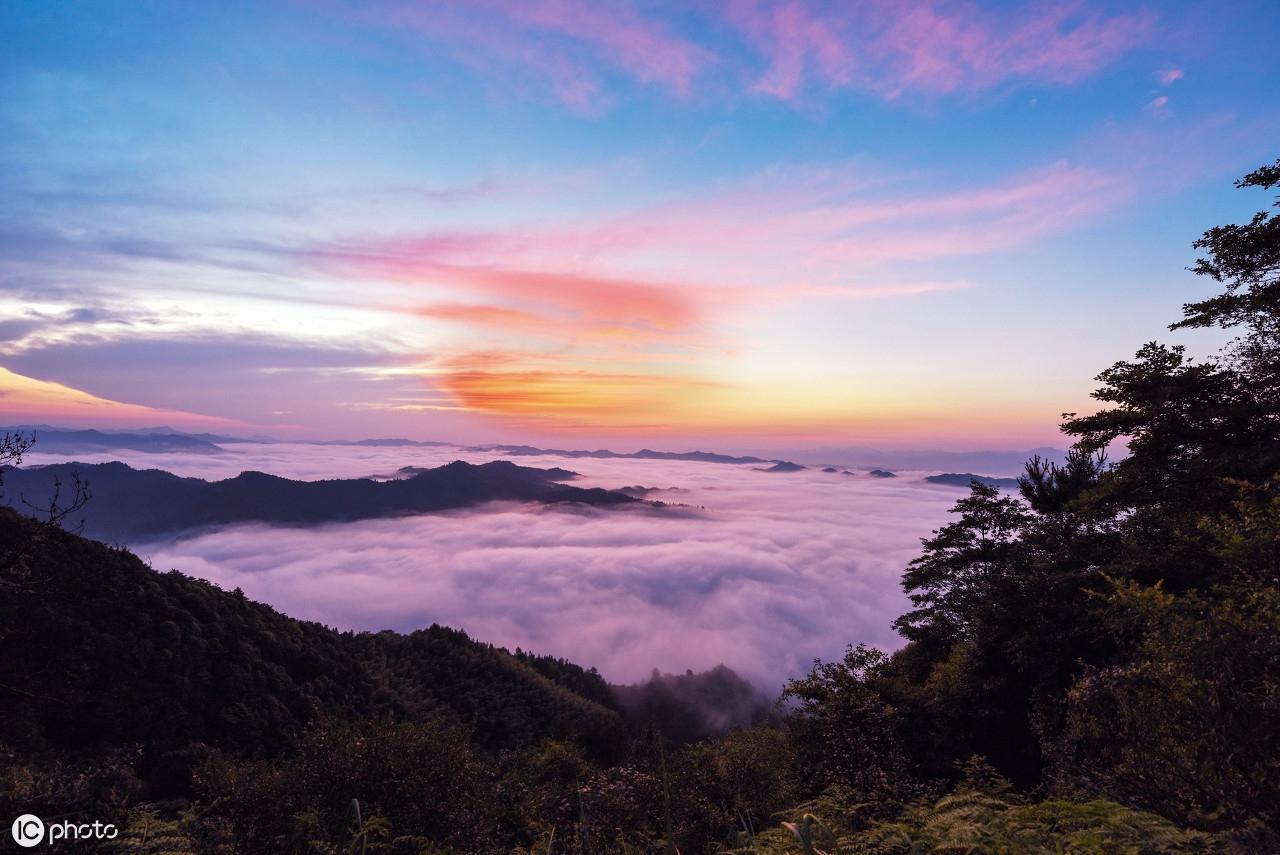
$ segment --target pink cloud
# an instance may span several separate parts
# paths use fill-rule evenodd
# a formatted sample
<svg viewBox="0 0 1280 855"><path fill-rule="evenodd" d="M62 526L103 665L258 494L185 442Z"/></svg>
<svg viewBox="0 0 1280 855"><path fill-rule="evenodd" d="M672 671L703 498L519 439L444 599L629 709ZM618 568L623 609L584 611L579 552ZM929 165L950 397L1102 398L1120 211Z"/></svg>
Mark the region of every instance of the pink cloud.
<svg viewBox="0 0 1280 855"><path fill-rule="evenodd" d="M1162 85L1167 86L1182 78L1185 74L1182 68L1172 67L1161 70L1157 72L1157 78Z"/></svg>
<svg viewBox="0 0 1280 855"><path fill-rule="evenodd" d="M627 215L573 239L617 255L660 249L690 271L704 262L707 270L738 271L746 284L761 285L803 279L814 285L849 285L848 261L886 262L958 257L1012 249L1047 234L1068 230L1126 200L1132 190L1127 181L1105 170L1061 162L1009 176L987 185L944 191L914 190L901 187L866 187L855 182L834 191L822 181L808 181L794 172L772 176L702 198L684 200Z"/></svg>
<svg viewBox="0 0 1280 855"><path fill-rule="evenodd" d="M769 54L770 68L754 85L754 90L786 99L796 96L811 66L830 83L843 86L852 79L857 66L857 58L822 12L815 12L802 2L787 2L764 6L751 2L735 4L731 9L731 18L743 27Z"/></svg>
<svg viewBox="0 0 1280 855"><path fill-rule="evenodd" d="M606 7L581 0L477 0L462 2L440 2L420 4L399 3L379 13L361 13L366 21L411 30L420 36L451 51L455 57L489 75L505 68L515 86L527 85L531 79L548 88L555 97L577 111L596 112L608 103L604 82L606 71L618 72L642 83L656 85L682 96L689 92L695 77L714 60L708 51L676 34L660 21L643 15L631 5L619 2Z"/></svg>
<svg viewBox="0 0 1280 855"><path fill-rule="evenodd" d="M1087 9L1080 3L1053 6L1030 6L1016 12L991 13L965 2L891 2L880 0L855 6L797 0L741 0L730 7L729 20L741 29L768 61L770 67L755 83L755 89L785 99L799 98L810 85L825 88L858 88L892 99L909 92L940 94L986 90L1013 81L1072 84L1095 73L1150 36L1155 26L1155 16L1145 10L1107 16Z"/></svg>
<svg viewBox="0 0 1280 855"><path fill-rule="evenodd" d="M549 306L563 313L560 317L591 325L618 324L659 333L692 332L703 320L703 308L687 284L676 282L656 282L564 271L544 271L492 266L452 264L443 257L421 252L421 242L410 242L408 251L392 241L367 245L360 255L321 255L330 271L410 284L433 285L510 301L530 308L484 313L476 307L437 307L426 311L434 316L509 327L523 321L545 322Z"/></svg>
<svg viewBox="0 0 1280 855"><path fill-rule="evenodd" d="M696 75L711 59L710 54L692 43L673 35L657 22L643 18L633 7L618 3L606 6L581 0L496 0L496 4L515 19L535 28L561 33L590 46L603 58L642 81L663 84L680 93L687 93Z"/></svg>
<svg viewBox="0 0 1280 855"><path fill-rule="evenodd" d="M906 180L869 181L848 170L826 167L779 169L731 187L590 222L543 223L493 232L434 233L421 236L355 238L342 248L313 252L312 261L333 274L453 291L463 299L432 294L416 312L436 319L569 341L602 336L656 344L702 345L717 321L789 295L859 298L918 294L939 290L938 281L901 281L893 263L963 257L1010 250L1080 225L1124 202L1132 192L1131 184L1106 170L1061 162L985 184L943 191L897 186Z"/></svg>

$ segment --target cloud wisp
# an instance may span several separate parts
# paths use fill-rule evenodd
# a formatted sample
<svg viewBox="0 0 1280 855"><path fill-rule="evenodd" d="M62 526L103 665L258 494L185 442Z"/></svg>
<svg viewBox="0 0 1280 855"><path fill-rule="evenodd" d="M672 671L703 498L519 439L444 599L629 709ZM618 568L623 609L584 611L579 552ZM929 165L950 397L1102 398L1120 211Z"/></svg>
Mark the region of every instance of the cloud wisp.
<svg viewBox="0 0 1280 855"><path fill-rule="evenodd" d="M1155 14L1142 10L1110 15L1090 9L1085 3L1034 4L1013 10L985 10L967 2L882 2L838 4L792 0L741 0L730 5L730 18L745 31L768 61L768 69L754 84L755 91L792 101L815 89L856 88L892 100L914 93L933 95L984 91L1015 82L1071 85L1101 70L1154 34Z"/></svg>
<svg viewBox="0 0 1280 855"><path fill-rule="evenodd" d="M602 6L582 0L479 0L475 2L390 3L358 9L354 16L365 23L406 31L429 52L444 49L462 63L491 75L499 74L511 87L541 89L577 113L594 114L606 109L612 99L607 84L611 77L621 76L680 97L688 96L697 76L715 60L709 51L627 2Z"/></svg>
<svg viewBox="0 0 1280 855"><path fill-rule="evenodd" d="M476 2L388 3L353 14L364 24L411 33L414 39L518 90L529 88L529 80L576 113L599 114L614 103L618 79L653 88L682 100L710 91L740 88L745 94L798 102L838 90L858 90L892 102L908 95L934 96L977 93L1018 84L1072 85L1097 73L1154 36L1159 20L1149 9L1109 13L1084 2L1028 4L1010 10L985 9L964 0L925 0L848 3L813 0L741 0L664 15L650 4L615 2L605 8L579 0L483 0Z"/></svg>

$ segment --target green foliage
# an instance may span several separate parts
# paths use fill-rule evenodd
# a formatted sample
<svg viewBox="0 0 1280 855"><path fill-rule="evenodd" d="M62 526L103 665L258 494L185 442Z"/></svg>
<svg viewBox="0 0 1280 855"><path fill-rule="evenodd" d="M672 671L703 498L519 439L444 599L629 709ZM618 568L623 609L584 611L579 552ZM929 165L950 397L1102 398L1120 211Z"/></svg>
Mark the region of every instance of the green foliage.
<svg viewBox="0 0 1280 855"><path fill-rule="evenodd" d="M936 802L910 806L898 817L859 831L839 830L812 813L758 836L753 847L736 851L775 855L801 852L852 855L1033 855L1176 855L1201 855L1215 851L1228 851L1223 844L1208 834L1184 830L1153 814L1136 811L1108 801L1073 802L1058 799L1035 803L964 788Z"/></svg>
<svg viewBox="0 0 1280 855"><path fill-rule="evenodd" d="M783 698L798 703L788 722L799 750L801 765L823 786L837 784L867 796L889 801L914 795L915 785L902 745L903 720L876 685L885 676L890 664L886 654L862 645L848 650L843 661L836 663L816 662L807 678L792 680L783 691Z"/></svg>
<svg viewBox="0 0 1280 855"><path fill-rule="evenodd" d="M895 625L905 637L931 645L944 646L971 637L976 623L994 598L990 589L1008 578L1018 533L1028 520L1028 514L1018 501L1002 495L999 489L974 481L971 486L971 494L957 503L953 510L959 517L923 541L924 553L908 565L902 581L916 609L897 620Z"/></svg>
<svg viewBox="0 0 1280 855"><path fill-rule="evenodd" d="M1068 450L1065 462L1061 465L1035 455L1026 465L1024 475L1018 479L1019 491L1032 510L1041 515L1060 514L1072 508L1090 491L1098 485L1107 469L1106 451L1090 451L1077 447Z"/></svg>
<svg viewBox="0 0 1280 855"><path fill-rule="evenodd" d="M1173 328L1218 326L1226 328L1248 327L1252 333L1265 335L1274 331L1276 318L1280 316L1280 235L1280 215L1258 212L1247 225L1229 225L1210 228L1195 244L1196 248L1208 251L1208 256L1197 261L1194 271L1225 285L1225 293L1211 298L1184 306L1184 319ZM1261 167L1238 181L1236 186L1242 188L1257 187L1268 191L1280 185L1280 159L1275 164Z"/></svg>
<svg viewBox="0 0 1280 855"><path fill-rule="evenodd" d="M1174 595L1130 583L1116 588L1111 615L1137 624L1138 650L1124 664L1086 672L1069 693L1066 727L1060 740L1059 783L1082 791L1103 792L1203 828L1242 826L1253 820L1280 828L1280 640L1280 590L1243 585L1206 594ZM1119 632L1134 633L1132 627L1117 627Z"/></svg>
<svg viewBox="0 0 1280 855"><path fill-rule="evenodd" d="M193 818L189 813L170 818L163 817L154 809L140 808L130 811L115 842L113 851L135 855L199 855L196 839L192 834Z"/></svg>
<svg viewBox="0 0 1280 855"><path fill-rule="evenodd" d="M352 724L325 721L308 730L297 751L281 761L244 761L218 754L210 754L196 770L196 791L200 804L199 833L214 849L231 851L249 840L260 850L314 852L355 840L359 851L418 853L427 841L472 852L494 848L497 835L496 806L489 797L489 771L464 734L446 723L397 723L375 719Z"/></svg>

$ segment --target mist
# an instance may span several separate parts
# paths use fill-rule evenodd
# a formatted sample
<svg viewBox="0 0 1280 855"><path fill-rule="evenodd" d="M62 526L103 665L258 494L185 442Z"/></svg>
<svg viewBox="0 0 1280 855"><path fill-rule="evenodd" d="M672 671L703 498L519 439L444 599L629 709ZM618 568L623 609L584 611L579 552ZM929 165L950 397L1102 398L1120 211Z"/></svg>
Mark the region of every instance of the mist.
<svg viewBox="0 0 1280 855"><path fill-rule="evenodd" d="M908 605L898 583L904 566L919 552L919 539L941 524L961 491L922 482L923 472L902 471L893 479L821 471L765 472L751 466L675 461L577 459L570 462L582 486L659 488L646 497L677 504L606 509L493 503L462 511L300 528L241 525L191 537L130 545L158 570L172 569L242 591L291 615L353 630L411 630L435 622L463 629L479 640L563 657L599 669L611 682L635 682L659 670L677 673L725 664L769 691L807 670L814 659L838 657L847 644L863 642L891 649L902 643L889 625ZM216 480L251 468L297 478L391 476L401 465L434 466L456 459L482 462L502 456L447 448L385 448L236 444L220 455L120 453L80 457L86 462L119 458L130 464ZM521 457L522 466L566 466L564 458ZM31 454L28 463L52 462L53 455Z"/></svg>

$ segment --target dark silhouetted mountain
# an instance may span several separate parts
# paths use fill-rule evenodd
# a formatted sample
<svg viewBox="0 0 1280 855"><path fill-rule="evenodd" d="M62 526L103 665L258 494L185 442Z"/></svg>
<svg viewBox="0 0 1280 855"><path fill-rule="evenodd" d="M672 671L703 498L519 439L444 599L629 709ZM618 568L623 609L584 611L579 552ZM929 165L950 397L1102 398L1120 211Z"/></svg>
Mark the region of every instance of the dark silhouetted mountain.
<svg viewBox="0 0 1280 855"><path fill-rule="evenodd" d="M585 489L557 483L572 472L521 467L503 460L480 465L457 461L398 480L382 481L363 479L297 481L259 472L244 472L233 478L212 482L179 476L160 470L136 470L122 463L87 464L69 463L13 469L6 473L3 502L23 511L23 499L38 506L47 506L56 478L67 484L76 472L90 484L93 498L75 519L83 518L83 534L110 542L132 543L188 530L250 522L290 525L302 525L424 513L464 507L488 501L507 500L547 503L574 502L605 506L637 501L624 493L597 488Z"/></svg>
<svg viewBox="0 0 1280 855"><path fill-rule="evenodd" d="M159 748L198 742L261 756L289 748L306 724L320 718L386 714L402 720L450 719L466 727L479 744L495 748L533 744L544 738L569 739L593 751L607 750L622 730L619 715L599 702L610 697L602 677L566 662L521 654L473 641L464 632L437 626L411 633L340 633L316 623L296 620L243 596L175 572L157 573L131 554L35 522L0 507L0 627L0 683L10 688L0 709L0 739L10 747L74 749L81 746L130 745Z"/></svg>
<svg viewBox="0 0 1280 855"><path fill-rule="evenodd" d="M201 454L212 454L224 451L218 445L204 438L174 432L164 433L154 430L125 433L94 430L72 430L52 429L41 426L19 426L8 428L0 428L0 435L7 432L34 433L37 439L37 449L41 452L61 454L95 453L107 451L125 450L149 453L174 452Z"/></svg>
<svg viewBox="0 0 1280 855"><path fill-rule="evenodd" d="M767 468L761 468L756 470L759 471L781 473L785 473L802 471L807 467L789 462L781 461Z"/></svg>
<svg viewBox="0 0 1280 855"><path fill-rule="evenodd" d="M352 440L318 440L308 441L308 444L331 446L395 447L453 447L452 443L433 441L420 441L401 438L376 438L372 439Z"/></svg>
<svg viewBox="0 0 1280 855"><path fill-rule="evenodd" d="M803 463L863 468L876 468L893 471L910 470L961 472L973 471L994 473L1004 476L1020 473L1025 462L1036 454L1046 460L1060 464L1065 460L1066 452L1061 448L1041 447L1025 450L950 451L935 449L912 450L908 449L887 450L858 446L777 449L776 453L781 457Z"/></svg>
<svg viewBox="0 0 1280 855"><path fill-rule="evenodd" d="M669 487L665 488L655 487L649 487L638 485L632 485L616 489L617 491L639 498L643 498L655 493L672 493L681 494L690 492L687 489L678 487Z"/></svg>
<svg viewBox="0 0 1280 855"><path fill-rule="evenodd" d="M1019 485L1017 478L1006 478L983 476L967 473L944 473L936 475L928 476L923 480L931 483L958 487L967 488L975 481L981 484L1002 488L1015 488Z"/></svg>
<svg viewBox="0 0 1280 855"><path fill-rule="evenodd" d="M549 481L561 482L574 480L581 477L578 473L558 467L531 469L542 474L542 477ZM405 466L397 470L398 477L414 477L426 473L434 471L434 468L426 467ZM527 467L517 467L522 469Z"/></svg>
<svg viewBox="0 0 1280 855"><path fill-rule="evenodd" d="M644 449L636 452L626 453L600 449L592 451L580 450L545 449L524 445L489 445L475 447L470 450L483 451L496 451L511 455L534 456L540 455L576 458L673 460L733 464L752 464L780 462L751 456L734 456L702 451L682 452L667 452Z"/></svg>
<svg viewBox="0 0 1280 855"><path fill-rule="evenodd" d="M827 466L829 467L823 467L822 472L827 473L837 473L839 470L834 467Z"/></svg>
<svg viewBox="0 0 1280 855"><path fill-rule="evenodd" d="M869 476L880 478L890 478L897 477L895 472L879 469L873 469L868 472Z"/></svg>
<svg viewBox="0 0 1280 855"><path fill-rule="evenodd" d="M772 700L727 666L721 665L704 672L696 673L689 671L682 675L662 674L655 669L650 680L636 684L611 686L618 705L635 731L651 725L669 739L684 743L719 735L733 728L762 723L770 716Z"/></svg>

